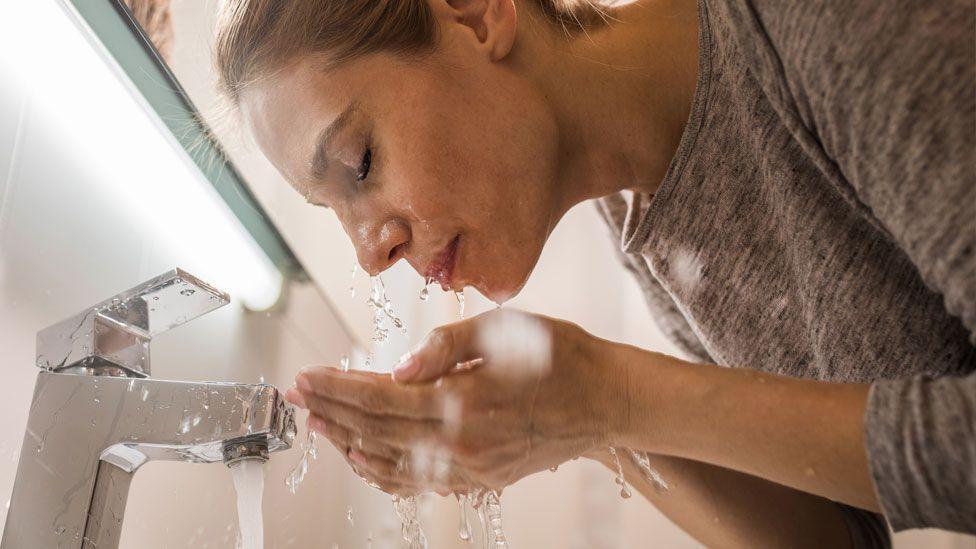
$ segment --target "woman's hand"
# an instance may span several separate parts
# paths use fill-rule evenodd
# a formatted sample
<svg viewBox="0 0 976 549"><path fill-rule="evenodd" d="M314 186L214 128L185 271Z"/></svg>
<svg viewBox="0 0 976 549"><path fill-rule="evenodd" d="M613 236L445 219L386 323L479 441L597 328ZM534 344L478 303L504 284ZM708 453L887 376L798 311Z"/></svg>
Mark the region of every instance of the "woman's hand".
<svg viewBox="0 0 976 549"><path fill-rule="evenodd" d="M613 373L612 344L594 337L574 325L554 319L501 309L434 330L416 349L402 358L393 376L323 367L307 368L296 377L296 386L285 395L292 402L310 411L309 427L326 436L345 455L351 466L365 479L392 493L414 493L430 490L443 494L486 488L498 490L527 475L551 467L608 443L617 396L613 388L620 378Z"/></svg>

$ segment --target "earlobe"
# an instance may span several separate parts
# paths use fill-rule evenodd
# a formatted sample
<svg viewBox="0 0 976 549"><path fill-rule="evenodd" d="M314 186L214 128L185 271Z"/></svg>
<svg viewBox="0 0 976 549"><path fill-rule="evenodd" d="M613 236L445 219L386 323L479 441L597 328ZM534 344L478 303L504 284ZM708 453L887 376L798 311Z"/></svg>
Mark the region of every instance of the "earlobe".
<svg viewBox="0 0 976 549"><path fill-rule="evenodd" d="M455 21L471 29L478 41L485 49L492 61L498 61L508 56L512 49L515 41L517 24L517 16L514 0L447 0L447 5L452 9Z"/></svg>
<svg viewBox="0 0 976 549"><path fill-rule="evenodd" d="M486 25L494 36L490 43L492 61L498 61L508 56L513 49L517 33L517 14L514 0L486 0L490 7L485 16Z"/></svg>

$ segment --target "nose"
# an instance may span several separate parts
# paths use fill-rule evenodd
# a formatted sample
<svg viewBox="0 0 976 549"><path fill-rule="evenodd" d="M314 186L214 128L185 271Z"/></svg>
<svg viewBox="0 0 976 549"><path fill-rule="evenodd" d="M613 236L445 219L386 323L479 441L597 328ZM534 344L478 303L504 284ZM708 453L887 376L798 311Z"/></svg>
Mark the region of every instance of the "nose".
<svg viewBox="0 0 976 549"><path fill-rule="evenodd" d="M358 259L363 268L372 276L376 276L394 264L403 256L405 248L411 237L409 226L402 220L395 218L390 218L378 223L371 224L367 221L361 222L356 229L353 241L356 248Z"/></svg>

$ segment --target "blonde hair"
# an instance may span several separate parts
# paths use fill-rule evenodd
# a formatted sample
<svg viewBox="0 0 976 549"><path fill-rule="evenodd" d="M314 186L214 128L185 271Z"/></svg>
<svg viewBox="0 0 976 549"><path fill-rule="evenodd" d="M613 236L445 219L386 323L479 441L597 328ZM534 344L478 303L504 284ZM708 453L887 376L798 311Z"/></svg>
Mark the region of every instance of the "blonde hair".
<svg viewBox="0 0 976 549"><path fill-rule="evenodd" d="M214 58L218 74L218 88L235 105L243 88L269 74L298 55L321 54L333 63L340 63L368 53L387 52L403 55L422 54L434 48L437 37L437 24L426 0L225 0L222 4L216 30ZM588 27L606 21L606 15L593 0L530 0L538 5L545 16L563 25L563 29Z"/></svg>
<svg viewBox="0 0 976 549"><path fill-rule="evenodd" d="M170 0L124 0L133 16L143 29L147 36L153 43L157 50L164 59L168 61L172 52L173 32L170 4Z"/></svg>

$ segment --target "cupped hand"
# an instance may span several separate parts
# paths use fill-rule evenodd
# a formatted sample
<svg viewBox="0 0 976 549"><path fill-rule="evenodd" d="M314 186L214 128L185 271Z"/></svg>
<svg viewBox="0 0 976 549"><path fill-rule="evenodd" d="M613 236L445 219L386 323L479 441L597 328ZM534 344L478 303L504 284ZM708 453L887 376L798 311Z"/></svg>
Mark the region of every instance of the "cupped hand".
<svg viewBox="0 0 976 549"><path fill-rule="evenodd" d="M340 450L361 477L389 492L405 494L432 490L442 494L465 493L482 488L498 490L531 473L543 470L606 444L615 397L612 344L592 336L575 325L545 317L501 309L433 330L415 350L404 356L392 375L323 367L306 368L296 376L296 385L285 397L310 411L309 427L327 437Z"/></svg>

